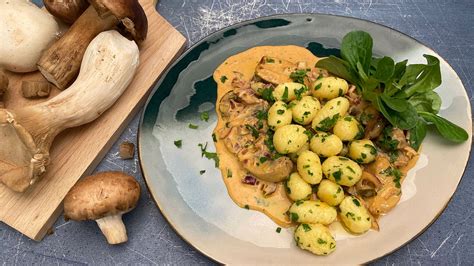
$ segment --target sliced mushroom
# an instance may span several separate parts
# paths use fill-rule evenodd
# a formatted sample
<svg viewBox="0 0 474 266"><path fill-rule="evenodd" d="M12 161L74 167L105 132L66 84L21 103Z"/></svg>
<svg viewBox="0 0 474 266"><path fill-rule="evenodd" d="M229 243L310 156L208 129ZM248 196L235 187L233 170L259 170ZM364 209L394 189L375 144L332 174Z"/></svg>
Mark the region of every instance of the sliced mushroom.
<svg viewBox="0 0 474 266"><path fill-rule="evenodd" d="M140 187L137 181L133 177L120 172L103 172L98 174L86 177L77 182L64 198L64 218L78 221L89 220L95 220L107 240L108 244L118 244L126 242L128 239L125 225L122 220L122 215L129 212L135 208L140 195Z"/></svg>
<svg viewBox="0 0 474 266"><path fill-rule="evenodd" d="M256 68L255 74L261 79L276 85L288 82L292 82L289 75L297 69L297 65L291 62L282 59L263 56Z"/></svg>
<svg viewBox="0 0 474 266"><path fill-rule="evenodd" d="M38 63L38 68L46 79L63 91L76 77L79 71L83 56L88 45L94 37L101 32L114 28L120 22L127 33L132 36L137 43L141 43L145 39L147 34L148 24L144 11L137 0L124 1L90 0L91 4L63 36L43 53Z"/></svg>
<svg viewBox="0 0 474 266"><path fill-rule="evenodd" d="M44 6L51 14L67 24L71 24L79 18L79 16L88 8L89 4L87 0L44 0Z"/></svg>

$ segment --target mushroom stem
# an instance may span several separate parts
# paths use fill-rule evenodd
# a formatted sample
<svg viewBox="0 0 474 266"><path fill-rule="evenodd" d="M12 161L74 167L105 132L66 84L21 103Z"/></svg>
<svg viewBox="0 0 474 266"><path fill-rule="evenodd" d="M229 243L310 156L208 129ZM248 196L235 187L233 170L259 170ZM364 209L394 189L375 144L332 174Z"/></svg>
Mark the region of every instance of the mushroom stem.
<svg viewBox="0 0 474 266"><path fill-rule="evenodd" d="M56 135L65 129L78 126L93 121L114 104L130 83L138 65L139 52L136 43L127 39L115 31L108 31L100 34L92 41L86 51L78 78L68 90L49 100L39 104L16 110L0 109L0 161L0 181L15 191L23 192L31 185L46 171L46 167L49 163L49 149Z"/></svg>
<svg viewBox="0 0 474 266"><path fill-rule="evenodd" d="M128 239L127 235L126 228L122 220L122 214L118 214L109 216L96 220L97 223L104 236L105 236L109 244L118 244L126 242Z"/></svg>
<svg viewBox="0 0 474 266"><path fill-rule="evenodd" d="M38 63L38 68L46 79L63 91L74 79L78 74L83 56L88 45L99 33L113 28L118 22L117 18L113 15L109 15L101 17L97 12L94 7L89 6L63 36L43 53Z"/></svg>

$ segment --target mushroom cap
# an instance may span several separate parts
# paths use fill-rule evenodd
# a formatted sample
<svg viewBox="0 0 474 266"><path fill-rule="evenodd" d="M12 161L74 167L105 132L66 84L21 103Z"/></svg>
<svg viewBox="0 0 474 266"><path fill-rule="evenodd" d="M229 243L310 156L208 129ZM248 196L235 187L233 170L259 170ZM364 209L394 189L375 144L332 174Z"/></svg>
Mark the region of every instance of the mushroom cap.
<svg viewBox="0 0 474 266"><path fill-rule="evenodd" d="M87 8L89 4L87 0L44 0L43 2L45 7L48 11L50 13L54 16L58 18L62 21L68 24L72 24Z"/></svg>
<svg viewBox="0 0 474 266"><path fill-rule="evenodd" d="M140 187L138 183L133 177L121 172L114 171L112 172L102 172L95 175L85 177L75 184L65 197L64 202L64 215L66 219L79 220L96 220L107 216L126 213L130 211L135 207L140 195Z"/></svg>
<svg viewBox="0 0 474 266"><path fill-rule="evenodd" d="M140 43L146 39L148 28L148 23L146 15L143 9L138 0L89 0L90 4L95 8L99 16L103 17L112 14L120 21L126 32L130 34L133 39L138 43Z"/></svg>

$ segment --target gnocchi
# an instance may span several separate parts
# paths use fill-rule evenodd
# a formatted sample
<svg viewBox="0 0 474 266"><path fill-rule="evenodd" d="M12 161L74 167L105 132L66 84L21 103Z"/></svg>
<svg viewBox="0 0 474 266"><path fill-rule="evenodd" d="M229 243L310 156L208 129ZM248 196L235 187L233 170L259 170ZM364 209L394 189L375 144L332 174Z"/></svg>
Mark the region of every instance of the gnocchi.
<svg viewBox="0 0 474 266"><path fill-rule="evenodd" d="M335 77L323 77L318 79L313 83L312 90L312 94L313 96L323 100L328 100L345 95L347 92L349 87L347 81L343 79Z"/></svg>
<svg viewBox="0 0 474 266"><path fill-rule="evenodd" d="M335 221L337 217L337 213L336 208L333 207L324 202L311 200L300 200L293 203L289 210L290 218L292 222L305 223L317 223L325 225L328 225Z"/></svg>
<svg viewBox="0 0 474 266"><path fill-rule="evenodd" d="M268 113L268 118L267 122L269 127L272 129L276 129L283 126L291 124L292 118L292 111L287 109L287 105L283 102L281 101L277 101L269 108Z"/></svg>
<svg viewBox="0 0 474 266"><path fill-rule="evenodd" d="M288 156L293 162L297 162L297 160L299 156L299 155L305 151L309 150L309 144L307 141L299 150L293 153L289 153Z"/></svg>
<svg viewBox="0 0 474 266"><path fill-rule="evenodd" d="M310 149L314 152L320 156L325 157L329 157L337 155L341 152L343 148L343 144L341 140L335 135L328 133L322 132L318 132L310 139Z"/></svg>
<svg viewBox="0 0 474 266"><path fill-rule="evenodd" d="M362 175L362 170L360 166L355 162L346 157L338 156L333 156L326 159L322 164L322 169L325 176L330 180L335 182L340 185L348 186L352 186L356 184L360 179Z"/></svg>
<svg viewBox="0 0 474 266"><path fill-rule="evenodd" d="M362 137L364 133L364 129L363 128L357 120L353 117L349 115L339 118L335 125L334 124L333 133L336 135L343 141L351 141Z"/></svg>
<svg viewBox="0 0 474 266"><path fill-rule="evenodd" d="M294 121L299 124L306 125L310 124L318 111L319 111L321 107L319 101L311 96L304 96L299 100L295 100L289 103L293 105L291 109L292 111L292 116Z"/></svg>
<svg viewBox="0 0 474 266"><path fill-rule="evenodd" d="M327 102L316 114L312 122L312 128L316 130L324 131L328 131L333 127L340 117L343 117L347 112L349 108L349 100L343 97L337 97Z"/></svg>
<svg viewBox="0 0 474 266"><path fill-rule="evenodd" d="M342 201L339 206L340 211L339 215L341 220L343 224L349 231L353 233L360 234L364 233L370 229L372 225L372 219L369 213L360 200L353 196L347 196Z"/></svg>
<svg viewBox="0 0 474 266"><path fill-rule="evenodd" d="M320 183L322 178L322 171L320 159L317 154L311 151L306 150L299 155L297 159L297 170L300 175L304 181L312 185Z"/></svg>
<svg viewBox="0 0 474 266"><path fill-rule="evenodd" d="M331 253L335 250L336 246L336 242L334 238L329 230L326 226L319 224L309 224L303 223L298 226L295 231L294 236L297 245L302 249L307 250L317 255L327 255Z"/></svg>
<svg viewBox="0 0 474 266"><path fill-rule="evenodd" d="M349 157L359 163L366 164L370 163L375 160L377 153L375 146L372 141L367 139L362 139L364 140L357 140L350 143L349 148Z"/></svg>
<svg viewBox="0 0 474 266"><path fill-rule="evenodd" d="M278 128L275 132L273 138L273 143L276 151L282 154L286 154L295 152L302 148L308 140L308 136L305 133L305 128L299 125L289 124L291 125L286 125Z"/></svg>
<svg viewBox="0 0 474 266"><path fill-rule="evenodd" d="M336 206L340 204L344 198L344 192L342 187L334 182L330 180L325 179L320 182L317 192L317 197L322 201L326 203L331 206Z"/></svg>
<svg viewBox="0 0 474 266"><path fill-rule="evenodd" d="M286 102L288 102L292 101L296 99L301 99L301 97L309 94L308 88L304 85L299 83L293 82L286 82L288 83L279 84L274 90L272 94L275 100Z"/></svg>
<svg viewBox="0 0 474 266"><path fill-rule="evenodd" d="M296 172L295 172L291 174L286 182L286 187L288 196L294 201L301 200L303 200L309 198L312 193L312 187L302 179L300 175Z"/></svg>

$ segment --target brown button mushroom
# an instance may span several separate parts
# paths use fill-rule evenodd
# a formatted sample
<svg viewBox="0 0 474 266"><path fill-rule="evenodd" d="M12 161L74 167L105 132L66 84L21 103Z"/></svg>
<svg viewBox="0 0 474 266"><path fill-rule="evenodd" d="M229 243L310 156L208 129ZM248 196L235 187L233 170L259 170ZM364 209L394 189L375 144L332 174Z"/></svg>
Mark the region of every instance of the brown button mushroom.
<svg viewBox="0 0 474 266"><path fill-rule="evenodd" d="M51 14L67 24L71 24L88 8L89 4L87 0L44 0L44 6Z"/></svg>
<svg viewBox="0 0 474 266"><path fill-rule="evenodd" d="M137 181L133 177L120 172L104 172L94 175L85 177L75 184L65 197L64 204L64 218L78 221L87 220L95 220L106 238L109 244L118 244L126 242L128 240L125 226L122 220L122 215L134 209L139 198L140 192L140 187Z"/></svg>
<svg viewBox="0 0 474 266"><path fill-rule="evenodd" d="M74 23L68 31L56 42L43 53L38 63L38 68L46 79L63 91L77 76L85 50L93 38L101 32L111 29L120 23L119 28L127 35L131 35L137 43L141 42L147 37L148 24L146 16L143 9L137 0L122 0L118 1L108 0L90 0L90 5Z"/></svg>

